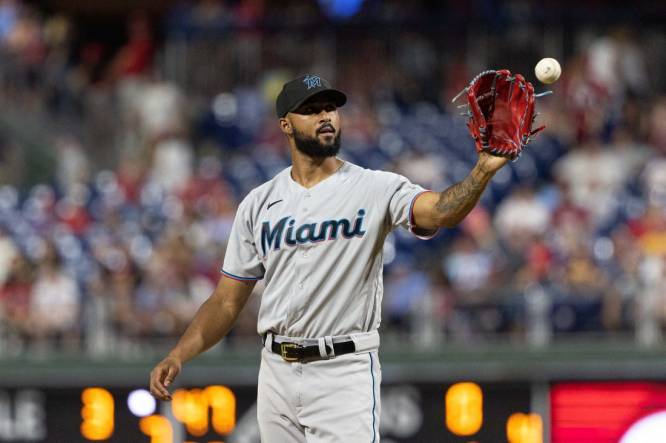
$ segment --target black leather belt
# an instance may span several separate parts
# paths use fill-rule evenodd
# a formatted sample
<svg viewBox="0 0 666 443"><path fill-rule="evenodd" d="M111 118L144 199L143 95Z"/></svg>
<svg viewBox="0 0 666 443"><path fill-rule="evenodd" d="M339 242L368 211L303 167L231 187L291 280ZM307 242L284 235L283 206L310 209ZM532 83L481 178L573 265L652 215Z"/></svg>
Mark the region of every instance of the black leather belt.
<svg viewBox="0 0 666 443"><path fill-rule="evenodd" d="M271 351L281 356L285 361L292 362L299 362L320 360L325 358L320 355L319 345L304 346L290 342L277 342L273 341L271 345ZM354 342L350 340L342 342L333 343L333 348L335 356L352 353L356 350ZM330 347L326 346L327 353L330 354Z"/></svg>

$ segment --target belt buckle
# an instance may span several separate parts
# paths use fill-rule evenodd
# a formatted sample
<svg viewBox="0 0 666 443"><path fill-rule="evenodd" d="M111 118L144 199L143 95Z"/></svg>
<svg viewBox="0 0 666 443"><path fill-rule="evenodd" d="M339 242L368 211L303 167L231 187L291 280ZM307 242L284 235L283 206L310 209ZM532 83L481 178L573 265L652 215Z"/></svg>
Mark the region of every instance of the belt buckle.
<svg viewBox="0 0 666 443"><path fill-rule="evenodd" d="M281 355L284 360L288 362L294 362L299 360L299 358L297 357L291 357L287 356L288 349L292 348L296 349L299 348L299 345L294 343L280 343L280 347Z"/></svg>

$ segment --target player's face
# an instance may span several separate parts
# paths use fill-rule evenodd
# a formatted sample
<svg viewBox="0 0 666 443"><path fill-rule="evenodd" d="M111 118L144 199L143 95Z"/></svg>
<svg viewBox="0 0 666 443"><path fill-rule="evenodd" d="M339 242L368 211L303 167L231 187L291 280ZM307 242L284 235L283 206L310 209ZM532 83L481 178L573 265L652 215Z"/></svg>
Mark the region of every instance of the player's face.
<svg viewBox="0 0 666 443"><path fill-rule="evenodd" d="M294 111L288 114L288 119L291 126L293 139L297 149L310 157L328 157L337 155L340 148L340 120L336 105L330 101L318 99L306 102Z"/></svg>

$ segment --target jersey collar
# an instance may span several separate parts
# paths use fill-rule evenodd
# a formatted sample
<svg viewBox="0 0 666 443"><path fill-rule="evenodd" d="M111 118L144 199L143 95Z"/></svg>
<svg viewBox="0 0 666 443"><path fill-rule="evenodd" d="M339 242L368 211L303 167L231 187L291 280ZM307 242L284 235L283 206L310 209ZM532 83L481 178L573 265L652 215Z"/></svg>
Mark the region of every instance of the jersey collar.
<svg viewBox="0 0 666 443"><path fill-rule="evenodd" d="M291 175L292 166L289 166L285 171L285 176L291 188L296 190L312 192L316 190L323 189L344 181L346 179L347 173L350 167L350 162L340 159L343 162L339 168L331 175L315 185L309 188L305 188L293 179Z"/></svg>

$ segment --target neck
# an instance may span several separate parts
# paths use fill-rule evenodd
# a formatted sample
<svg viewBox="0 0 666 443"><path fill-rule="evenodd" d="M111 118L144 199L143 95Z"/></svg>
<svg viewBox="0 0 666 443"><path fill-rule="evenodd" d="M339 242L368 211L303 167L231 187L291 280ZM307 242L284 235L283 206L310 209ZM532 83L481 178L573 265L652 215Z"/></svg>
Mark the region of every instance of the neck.
<svg viewBox="0 0 666 443"><path fill-rule="evenodd" d="M292 164L291 175L294 181L306 188L310 188L332 175L341 167L344 162L336 157L314 158L308 156L299 151L294 147L291 148Z"/></svg>

